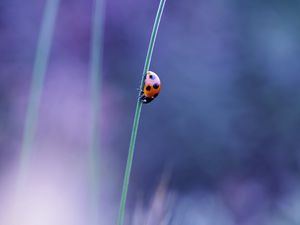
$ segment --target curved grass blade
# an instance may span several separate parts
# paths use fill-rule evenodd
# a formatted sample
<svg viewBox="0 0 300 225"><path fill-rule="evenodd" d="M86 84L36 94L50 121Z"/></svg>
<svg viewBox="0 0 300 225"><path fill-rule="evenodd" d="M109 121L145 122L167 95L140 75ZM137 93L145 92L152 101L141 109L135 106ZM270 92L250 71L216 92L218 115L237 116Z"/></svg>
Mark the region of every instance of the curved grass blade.
<svg viewBox="0 0 300 225"><path fill-rule="evenodd" d="M38 42L32 76L31 87L28 106L27 109L25 121L25 125L23 133L23 137L21 149L20 166L19 174L21 183L25 179L29 165L32 152L32 147L36 130L37 124L38 114L42 92L44 84L44 79L47 67L51 45L55 22L60 0L47 0L43 17Z"/></svg>
<svg viewBox="0 0 300 225"><path fill-rule="evenodd" d="M142 107L142 103L138 98L135 112L134 119L131 136L128 155L125 172L122 191L120 206L118 215L118 219L117 224L119 225L123 225L125 212L126 202L128 189L131 170L132 165L137 134L140 117ZM160 0L160 1L155 20L151 35L148 49L144 67L143 72L143 73L140 85L140 90L142 90L146 74L149 69L151 61L154 46L159 26L160 22L163 12L166 0Z"/></svg>

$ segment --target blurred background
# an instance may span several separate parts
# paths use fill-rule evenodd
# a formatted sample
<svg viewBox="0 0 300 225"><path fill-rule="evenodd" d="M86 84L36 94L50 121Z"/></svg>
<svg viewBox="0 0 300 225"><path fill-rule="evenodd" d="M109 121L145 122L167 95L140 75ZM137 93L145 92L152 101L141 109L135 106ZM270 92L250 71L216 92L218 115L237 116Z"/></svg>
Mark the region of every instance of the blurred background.
<svg viewBox="0 0 300 225"><path fill-rule="evenodd" d="M163 15L150 68L159 75L162 82L162 91L156 100L143 107L130 183L126 214L126 224L168 225L291 225L300 224L300 75L300 2L295 0L255 0L249 1L227 0L197 0L175 1L168 0ZM92 224L91 215L89 169L89 148L91 123L90 52L93 4L92 0L59 1L48 65L46 71L37 119L37 127L32 144L30 166L25 186L18 184L18 171L26 113L38 40L46 4L46 0L0 0L0 225L81 225ZM100 110L100 129L97 161L100 169L96 179L99 183L99 195L96 210L100 225L116 224L122 184L139 84L154 19L159 1L123 0L106 0L101 20L104 24L102 51Z"/></svg>

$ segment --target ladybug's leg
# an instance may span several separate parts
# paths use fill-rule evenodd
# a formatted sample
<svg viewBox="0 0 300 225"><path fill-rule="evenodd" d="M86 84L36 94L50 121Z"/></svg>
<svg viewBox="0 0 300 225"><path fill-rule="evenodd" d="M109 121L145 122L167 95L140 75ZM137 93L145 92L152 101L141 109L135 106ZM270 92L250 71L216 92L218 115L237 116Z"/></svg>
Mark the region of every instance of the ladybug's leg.
<svg viewBox="0 0 300 225"><path fill-rule="evenodd" d="M146 102L145 96L144 95L140 95L139 98L140 101L144 103Z"/></svg>
<svg viewBox="0 0 300 225"><path fill-rule="evenodd" d="M136 89L140 92L139 93L140 98L143 94L144 96L144 91L142 89L138 88Z"/></svg>
<svg viewBox="0 0 300 225"><path fill-rule="evenodd" d="M140 97L144 96L144 91L142 89L138 88L137 90L139 91L139 97L142 98Z"/></svg>

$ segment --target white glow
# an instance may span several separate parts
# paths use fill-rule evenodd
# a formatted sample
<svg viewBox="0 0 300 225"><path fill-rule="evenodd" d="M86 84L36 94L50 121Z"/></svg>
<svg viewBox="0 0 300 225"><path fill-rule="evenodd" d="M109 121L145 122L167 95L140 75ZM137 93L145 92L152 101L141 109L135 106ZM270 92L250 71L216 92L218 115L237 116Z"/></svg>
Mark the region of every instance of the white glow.
<svg viewBox="0 0 300 225"><path fill-rule="evenodd" d="M0 224L11 225L57 225L78 224L74 220L78 215L78 207L74 204L70 195L66 191L68 188L63 189L62 185L57 184L49 179L47 181L43 179L32 182L25 188L19 188L18 192L14 191L13 188L5 192L10 196L7 196L1 208L3 208L0 218Z"/></svg>
<svg viewBox="0 0 300 225"><path fill-rule="evenodd" d="M71 161L62 157L58 157L54 159L50 159L46 154L41 154L32 162L32 166L28 172L26 179L21 185L18 181L18 171L12 171L13 169L6 173L6 178L2 177L0 187L0 225L86 225L88 217L86 208L87 204L86 191L88 186L86 184L86 171L82 165L84 161L80 161L76 158ZM39 152L54 152L53 148L64 150L62 147L52 148L45 146L44 148L39 148ZM81 169L82 172L77 172Z"/></svg>

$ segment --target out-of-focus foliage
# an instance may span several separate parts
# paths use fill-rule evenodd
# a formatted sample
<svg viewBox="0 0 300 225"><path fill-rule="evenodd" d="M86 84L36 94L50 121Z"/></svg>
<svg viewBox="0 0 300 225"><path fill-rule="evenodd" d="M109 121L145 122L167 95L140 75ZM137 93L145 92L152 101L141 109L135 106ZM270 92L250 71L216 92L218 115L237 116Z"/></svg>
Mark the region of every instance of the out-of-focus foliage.
<svg viewBox="0 0 300 225"><path fill-rule="evenodd" d="M249 1L227 0L188 0L184 1L167 1L152 59L151 69L161 77L162 89L159 97L152 103L143 107L131 180L129 202L129 215L133 212L137 213L135 206L142 196L144 207L148 213L152 197L160 181L162 171L171 171L169 181L165 188L167 193L175 193L174 202L165 204L174 216L170 224L288 224L300 224L299 212L300 114L300 44L300 1L259 0ZM72 185L80 185L73 194L83 201L87 188L83 184L86 180L85 173L89 126L88 111L90 103L88 85L89 52L92 2L84 0L62 1L59 11L39 118L35 147L35 165L65 172ZM106 224L112 224L117 210L128 147L138 87L156 8L158 1L132 0L108 0L106 4L105 16L104 57L101 126L101 144L103 197L102 201L110 210ZM0 176L4 180L14 168L18 157L37 39L45 1L31 0L2 0L0 5Z"/></svg>

